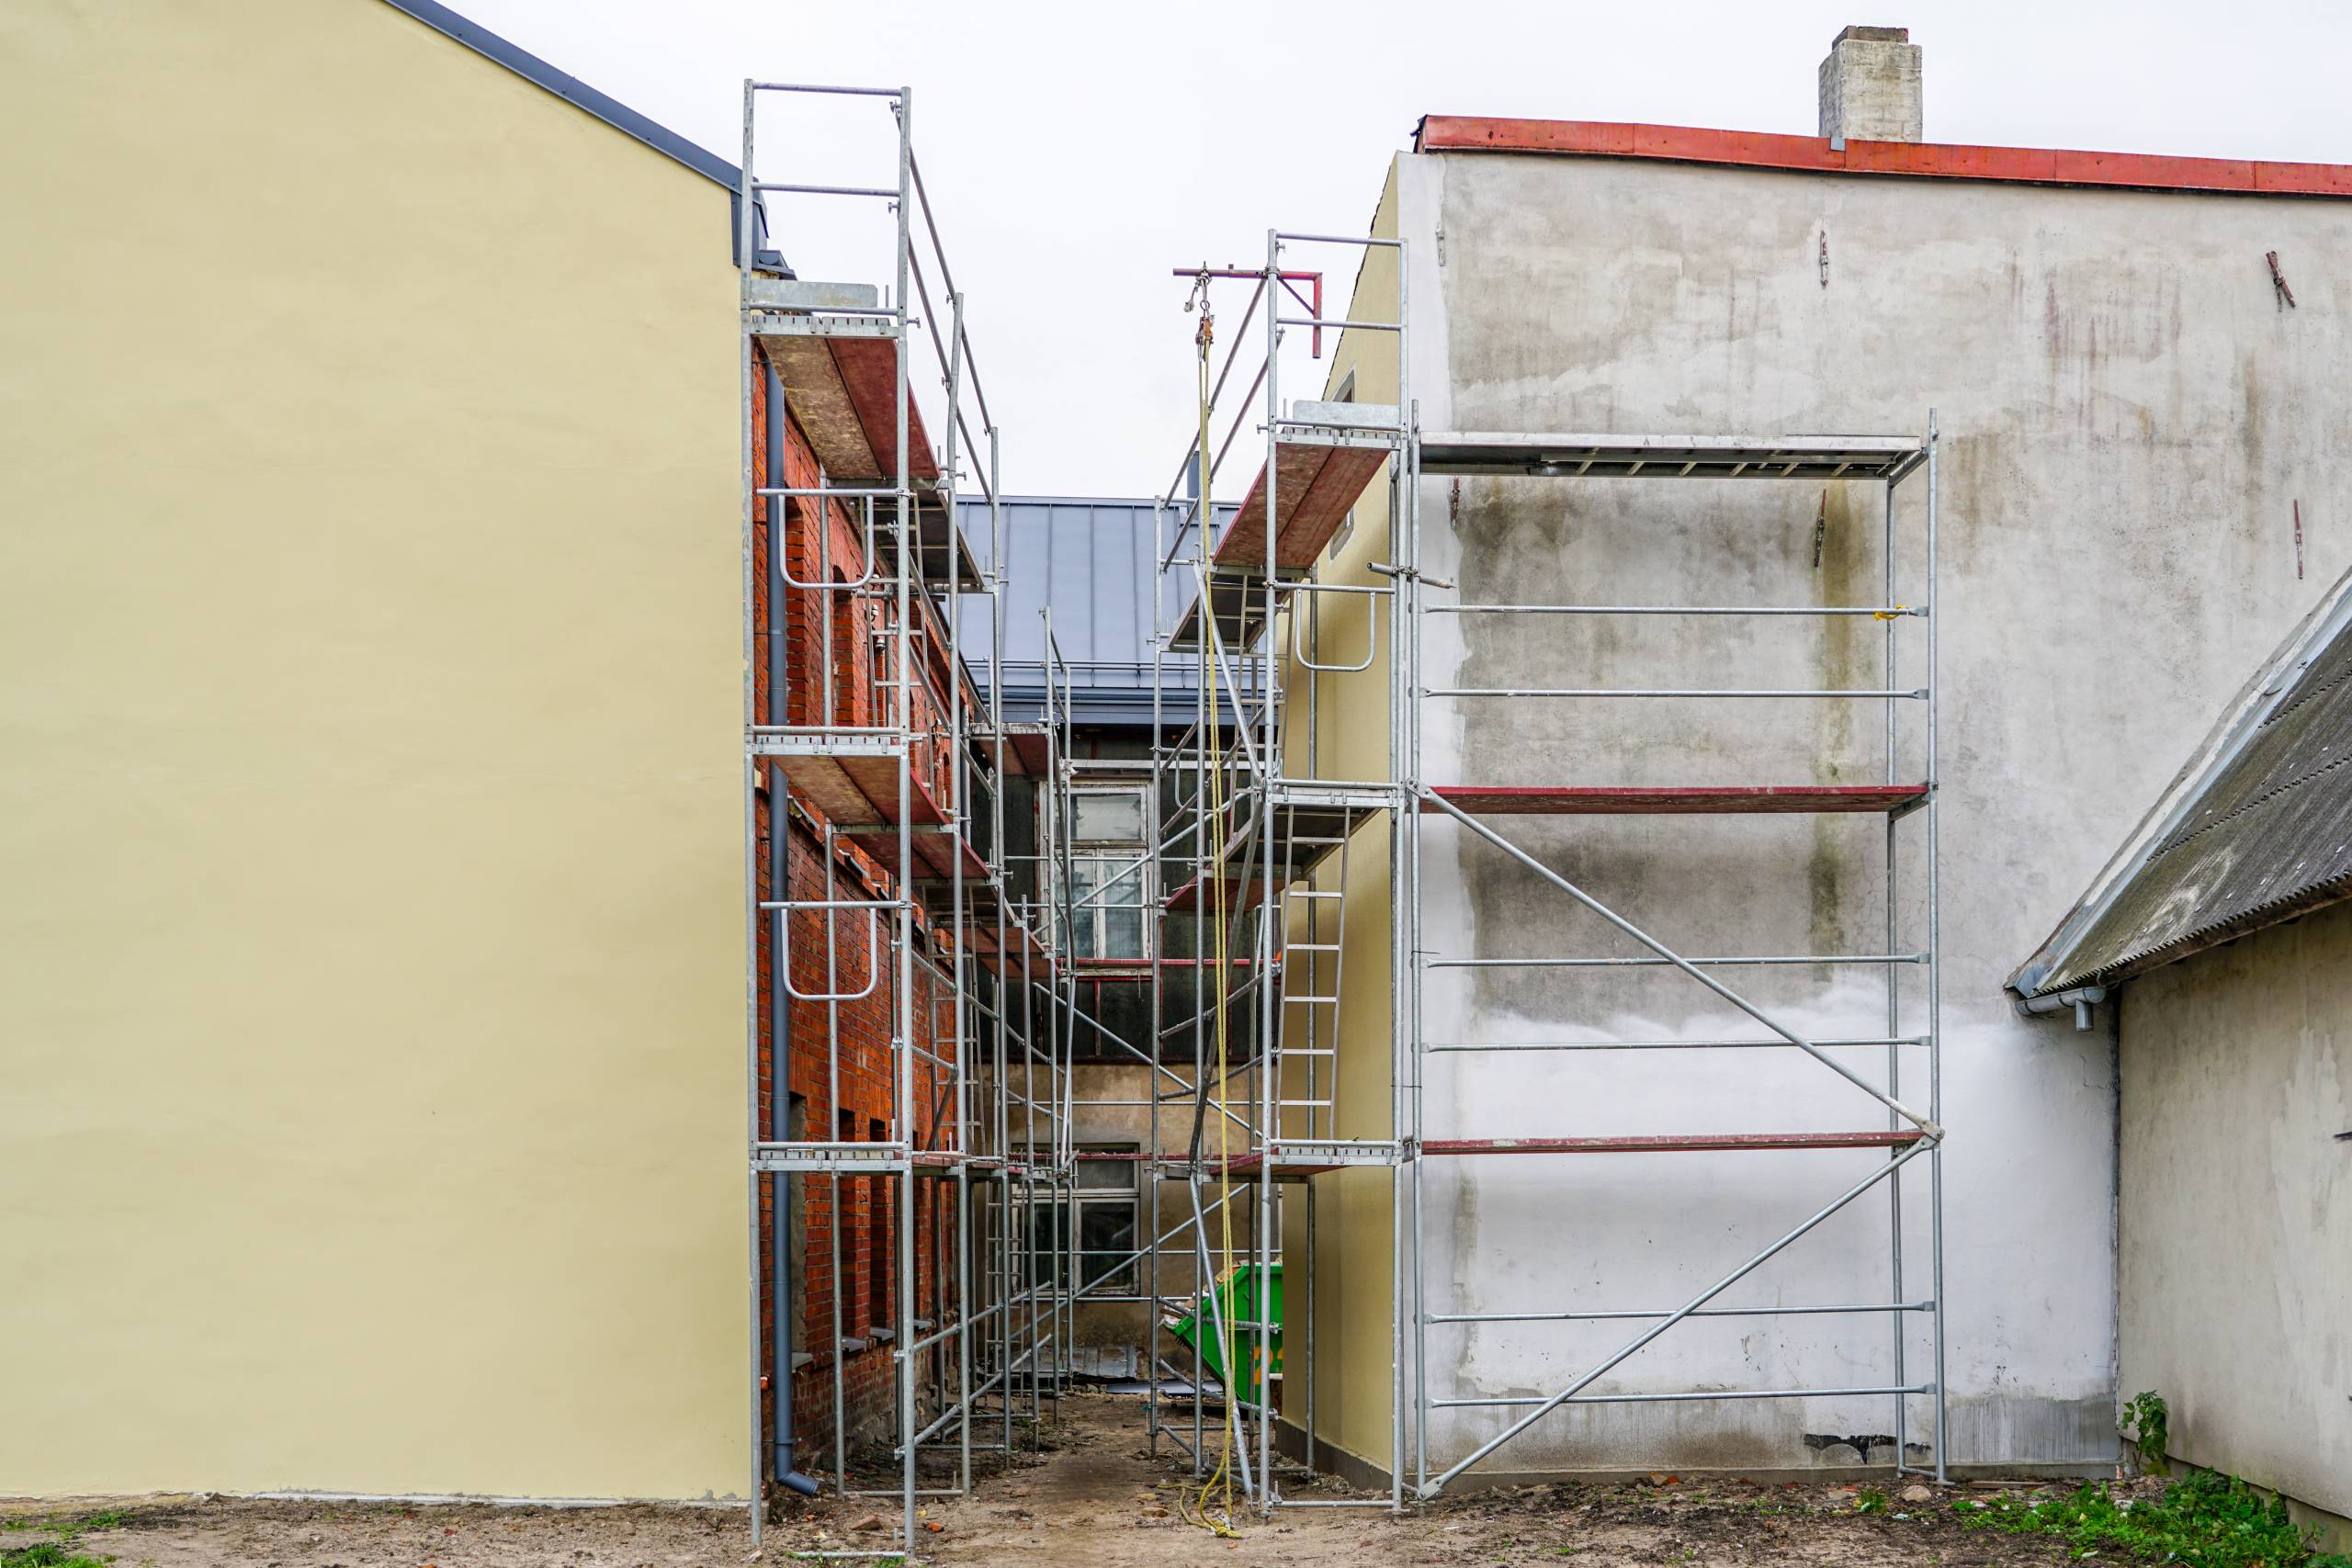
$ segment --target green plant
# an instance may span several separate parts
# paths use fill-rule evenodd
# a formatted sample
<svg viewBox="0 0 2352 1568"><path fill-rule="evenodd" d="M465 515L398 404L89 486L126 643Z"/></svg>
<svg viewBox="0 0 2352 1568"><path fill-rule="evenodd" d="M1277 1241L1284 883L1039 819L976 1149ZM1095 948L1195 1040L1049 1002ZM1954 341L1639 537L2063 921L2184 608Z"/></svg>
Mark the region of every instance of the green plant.
<svg viewBox="0 0 2352 1568"><path fill-rule="evenodd" d="M2111 1545L2154 1560L2183 1563L2188 1568L2352 1568L2352 1558L2316 1552L2307 1536L2295 1526L2282 1503L2235 1478L2198 1471L2153 1496L2117 1498L2109 1486L2092 1483L2065 1496L2041 1498L2003 1497L1956 1503L1953 1509L1964 1526L2018 1534L2041 1533L2063 1538L2083 1557Z"/></svg>
<svg viewBox="0 0 2352 1568"><path fill-rule="evenodd" d="M55 1540L43 1540L26 1547L0 1552L0 1568L107 1568L103 1561L71 1550Z"/></svg>
<svg viewBox="0 0 2352 1568"><path fill-rule="evenodd" d="M0 1551L0 1568L106 1568L107 1562L72 1550L74 1542L86 1530L112 1529L123 1523L127 1516L120 1510L110 1510L74 1519L9 1520L10 1529L39 1529L54 1538L19 1548Z"/></svg>
<svg viewBox="0 0 2352 1568"><path fill-rule="evenodd" d="M1883 1514L1889 1512L1890 1499L1886 1492L1879 1488L1865 1486L1858 1490L1854 1503L1855 1512L1869 1514Z"/></svg>
<svg viewBox="0 0 2352 1568"><path fill-rule="evenodd" d="M2168 1413L2165 1400L2154 1391L2143 1391L2122 1405L2122 1435L2133 1441L2143 1471L2148 1473L2167 1473L2166 1456L2168 1446Z"/></svg>

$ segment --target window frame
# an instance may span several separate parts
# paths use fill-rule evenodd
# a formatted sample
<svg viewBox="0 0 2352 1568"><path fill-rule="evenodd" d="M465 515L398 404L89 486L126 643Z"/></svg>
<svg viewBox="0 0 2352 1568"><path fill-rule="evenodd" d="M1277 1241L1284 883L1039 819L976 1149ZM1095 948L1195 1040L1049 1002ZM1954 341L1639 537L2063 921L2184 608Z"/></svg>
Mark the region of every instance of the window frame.
<svg viewBox="0 0 2352 1568"><path fill-rule="evenodd" d="M1072 926L1070 951L1077 956L1138 962L1148 961L1154 953L1154 921L1150 917L1157 896L1157 858L1148 840L1150 823L1148 784L1139 783L1078 785L1070 790L1069 847L1054 865L1054 879L1060 892L1053 906L1057 918L1068 904ZM1078 835L1079 798L1125 796L1136 803L1137 818L1136 837L1080 840ZM1111 937L1114 916L1131 913L1136 920L1133 951L1114 951ZM1103 880L1081 894L1071 887L1080 865L1104 874ZM1114 902L1098 896L1107 888L1124 884L1134 886L1133 902Z"/></svg>

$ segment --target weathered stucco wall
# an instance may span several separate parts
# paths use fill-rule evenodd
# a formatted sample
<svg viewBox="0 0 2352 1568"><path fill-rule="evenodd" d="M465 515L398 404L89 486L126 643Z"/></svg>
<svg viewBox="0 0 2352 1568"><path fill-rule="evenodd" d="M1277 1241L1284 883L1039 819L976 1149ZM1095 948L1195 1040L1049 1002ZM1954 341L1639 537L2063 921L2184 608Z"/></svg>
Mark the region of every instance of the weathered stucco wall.
<svg viewBox="0 0 2352 1568"><path fill-rule="evenodd" d="M1399 197L1414 266L1416 386L1425 430L1917 432L1940 413L1944 1100L1952 1462L2098 1464L2113 1457L2112 1076L2106 1033L2016 1019L1999 988L2256 660L2352 556L2335 510L2349 474L2342 400L2352 207L2335 203L1796 175L1604 159L1458 154L1405 158ZM1430 480L1421 495L1425 568L1473 601L1714 604L1872 602L1883 590L1877 487L1634 480ZM1869 1154L1462 1160L1429 1171L1432 1312L1673 1307L1865 1173ZM1876 818L1508 821L1514 839L1689 954L1873 953L1888 942ZM1424 772L1432 784L1792 783L1883 778L1882 709L1855 704L1525 700L1432 703ZM1779 1052L1432 1057L1428 1135L1883 1127L1884 1112L1812 1063ZM1882 679L1884 629L1870 622L1437 617L1424 647L1430 685L1871 687ZM1582 1465L1852 1463L1894 1427L1890 1399L1602 1407L1553 1416L1488 1462L1517 1471ZM1671 972L1446 971L1428 989L1430 1040L1692 1037L1753 1026ZM1804 1317L1685 1324L1594 1391L1879 1385L1894 1372L1885 1318ZM1442 822L1425 829L1429 947L1447 956L1634 953L1553 889ZM1549 1393L1631 1334L1618 1325L1463 1327L1431 1337L1431 1392L1464 1395ZM1886 1301L1888 1203L1871 1197L1739 1285L1724 1303ZM1886 1021L1877 970L1798 966L1727 976L1822 1032L1879 1033ZM1437 1413L1430 1458L1458 1457L1507 1418L1485 1409ZM1924 484L1901 492L1897 598L1917 603ZM1922 940L1920 822L1903 827L1902 947ZM1928 1292L1922 1180L1907 1183L1905 1297ZM1923 671L1923 624L1900 622L1901 685ZM2262 256L2278 251L2301 308L2278 309ZM1919 725L1909 714L1897 774L1921 773ZM2299 578L2290 503L2301 498L2309 559ZM1904 1022L1918 1021L1919 972L1903 970Z"/></svg>
<svg viewBox="0 0 2352 1568"><path fill-rule="evenodd" d="M2352 1129L2352 907L2340 906L2150 973L2123 987L2120 1017L2120 1393L2156 1390L2168 1400L2173 1453L2196 1464L2228 1471L2344 1517L2352 1513L2352 1146L2339 1139Z"/></svg>
<svg viewBox="0 0 2352 1568"><path fill-rule="evenodd" d="M0 1491L38 1494L203 1489L695 1497L746 1488L738 344L726 191L376 0L198 0L168 6L33 0L0 17L0 126L23 155L0 169L13 280L0 314L0 1231L9 1253L0 1301Z"/></svg>

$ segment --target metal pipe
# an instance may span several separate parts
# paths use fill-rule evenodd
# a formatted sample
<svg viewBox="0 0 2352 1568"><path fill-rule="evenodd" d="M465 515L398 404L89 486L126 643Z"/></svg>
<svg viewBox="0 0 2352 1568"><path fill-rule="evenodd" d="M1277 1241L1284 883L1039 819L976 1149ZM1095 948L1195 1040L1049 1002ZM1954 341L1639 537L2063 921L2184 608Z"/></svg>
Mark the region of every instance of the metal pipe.
<svg viewBox="0 0 2352 1568"><path fill-rule="evenodd" d="M1792 1315L1829 1315L1933 1311L1933 1302L1898 1303L1881 1303L1704 1308L1685 1314L1694 1318ZM1670 1309L1652 1310L1452 1314L1430 1314L1429 1323L1541 1322L1560 1321L1647 1321L1670 1315Z"/></svg>
<svg viewBox="0 0 2352 1568"><path fill-rule="evenodd" d="M1453 1054L1575 1051L1732 1049L1786 1049L1789 1043L1784 1039L1738 1039L1490 1043L1427 1043L1422 1049L1430 1054ZM1812 1042L1817 1048L1917 1046L1927 1043L1923 1036L1898 1038L1885 1037L1836 1040L1817 1039Z"/></svg>
<svg viewBox="0 0 2352 1568"><path fill-rule="evenodd" d="M1592 688L1427 688L1420 694L1426 697L1675 698L1711 698L1899 699L1924 700L1928 694L1925 689L1910 690L1847 689L1612 689Z"/></svg>
<svg viewBox="0 0 2352 1568"><path fill-rule="evenodd" d="M1927 953L1884 953L1848 955L1830 954L1815 955L1731 956L1682 958L1653 957L1575 958L1487 958L1429 959L1426 965L1430 968L1567 968L1643 966L1705 967L1710 966L1865 965L1923 964L1928 961Z"/></svg>
<svg viewBox="0 0 2352 1568"><path fill-rule="evenodd" d="M1500 1396L1435 1399L1431 1403L1435 1408L1517 1407L1544 1404L1546 1410L1565 1405L1630 1404L1690 1403L1762 1399L1809 1398L1914 1394L1931 1392L1930 1385L1844 1388L1747 1390L1587 1395L1549 1402L1539 1396Z"/></svg>
<svg viewBox="0 0 2352 1568"><path fill-rule="evenodd" d="M852 197L896 199L899 192L886 187L837 186L775 182L756 182L752 188L756 192Z"/></svg>
<svg viewBox="0 0 2352 1568"><path fill-rule="evenodd" d="M778 1171L769 1175L773 1262L771 1277L775 1318L772 1356L775 1369L773 1476L776 1482L800 1495L817 1495L819 1484L797 1468L792 1355L793 1213L798 1195L790 1175ZM779 627L784 611L786 509L776 495L767 506L767 547L762 568L768 577L768 719L785 718L788 641ZM790 1003L785 988L772 987L769 1032L770 1132L774 1143L790 1144L795 1134L790 1123L789 1065L791 1060ZM766 402L764 471L771 486L784 485L789 426L781 378L770 365L763 371ZM780 890L789 887L790 828L779 789L771 793L769 887ZM769 931L772 963L782 964L788 914L779 910ZM763 486L757 493L769 499L770 490Z"/></svg>
<svg viewBox="0 0 2352 1568"><path fill-rule="evenodd" d="M763 1402L757 1374L762 1351L759 1294L761 1176L749 1156L761 1135L758 1110L761 1021L758 993L761 915L758 906L758 759L751 751L749 735L760 717L756 685L759 659L754 544L757 501L752 404L754 350L751 335L741 328L741 308L748 304L756 254L752 185L755 93L747 79L742 96L742 141L737 197L739 284L739 394L741 401L741 558L742 718L747 737L741 773L745 1010L749 1325L749 1498L750 1535L755 1550L762 1540L763 1525Z"/></svg>
<svg viewBox="0 0 2352 1568"><path fill-rule="evenodd" d="M1404 249L1405 240L1360 235L1349 236L1279 231L1273 237L1278 240L1309 243L1329 243L1360 247Z"/></svg>
<svg viewBox="0 0 2352 1568"><path fill-rule="evenodd" d="M1402 330L1398 323L1360 320L1306 317L1299 318L1277 317L1277 324L1283 326L1299 326L1318 329L1356 329L1389 332L1398 332Z"/></svg>
<svg viewBox="0 0 2352 1568"><path fill-rule="evenodd" d="M1427 606L1424 615L1476 615L1488 614L1754 616L1868 616L1884 621L1927 615L1927 607L1893 604L1879 606L1719 606L1473 604Z"/></svg>
<svg viewBox="0 0 2352 1568"><path fill-rule="evenodd" d="M747 126L750 103L749 94L752 92L774 92L794 94L888 97L895 98L901 96L903 89L851 86L779 82L749 81L746 85ZM746 170L750 167L748 156L745 162Z"/></svg>
<svg viewBox="0 0 2352 1568"><path fill-rule="evenodd" d="M895 301L901 319L895 344L894 447L892 475L896 489L907 490L910 475L910 433L906 412L910 393L907 310L910 265L911 94L902 86L895 105L899 130ZM911 801L914 716L912 653L913 581L919 569L920 545L910 498L902 494L896 502L896 615L892 641L896 686L890 696L896 725L907 738L897 754L897 800ZM916 1316L913 1181L910 1170L898 1180L891 1217L898 1231L898 1326L903 1330ZM899 1043L910 1045L914 1038L914 920L911 901L905 901L898 911L896 1027ZM901 1050L893 1062L897 1136L901 1142L914 1142L913 1061ZM901 1540L910 1554L915 1546L917 1458L910 1441L903 1459ZM899 1359L896 1380L899 1433L911 1434L916 1426L917 1395L911 1364ZM904 901L913 886L913 837L902 831L898 839L897 889ZM912 816L901 811L902 826Z"/></svg>
<svg viewBox="0 0 2352 1568"><path fill-rule="evenodd" d="M1931 697L1927 711L1927 776L1929 785L1927 813L1927 911L1929 952L1939 956L1928 971L1928 1060L1930 1116L1941 1122L1940 952L1939 942L1939 822L1940 780L1938 703ZM1939 1137L1930 1156L1931 1290L1939 1307L1934 1318L1935 1447L1936 1480L1943 1483L1949 1477L1949 1400L1947 1378L1941 1141ZM1925 552L1929 601L1938 599L1938 423L1936 411L1930 408L1926 456L1928 518ZM1939 616L1929 616L1928 623L1928 676L1931 692L1939 690L1940 675L1938 643Z"/></svg>
<svg viewBox="0 0 2352 1568"><path fill-rule="evenodd" d="M2072 1010L2079 1032L2092 1028L2092 1008L2107 998L2108 987L2098 985L2074 987L2049 995L2012 998L2015 1010L2020 1016L2034 1017Z"/></svg>
<svg viewBox="0 0 2352 1568"><path fill-rule="evenodd" d="M1925 1140L1887 1164L1877 1168L1773 1243L1694 1296L1690 1302L1602 1360L1558 1393L1541 1399L1536 1408L1422 1487L1423 1496L1432 1495L1445 1484L1628 1359L1730 1286L1785 1249L1880 1180L1889 1179L1922 1149L1934 1147L1934 1140Z"/></svg>

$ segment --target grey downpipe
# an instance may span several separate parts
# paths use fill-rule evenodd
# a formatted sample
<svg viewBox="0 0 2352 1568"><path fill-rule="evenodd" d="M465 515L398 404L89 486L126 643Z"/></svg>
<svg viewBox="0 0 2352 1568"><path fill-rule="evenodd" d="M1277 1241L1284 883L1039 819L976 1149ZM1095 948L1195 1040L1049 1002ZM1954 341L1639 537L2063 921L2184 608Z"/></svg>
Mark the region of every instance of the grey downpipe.
<svg viewBox="0 0 2352 1568"><path fill-rule="evenodd" d="M804 1497L819 1495L819 1483L797 1470L790 1318L793 1226L788 1210L793 1190L789 1175L773 1174L773 1206L775 1397L774 1480ZM782 548L784 497L770 497L768 573L769 638L767 649L769 723L785 723L785 639L780 634L786 588L777 566ZM782 1143L791 1139L788 1083L789 1001L783 986L781 941L772 946L771 1138ZM780 381L772 368L763 368L766 378L766 486L784 487L786 422ZM770 877L775 897L788 897L788 825L786 801L772 784L770 807ZM775 933L780 937L784 915L778 913Z"/></svg>

